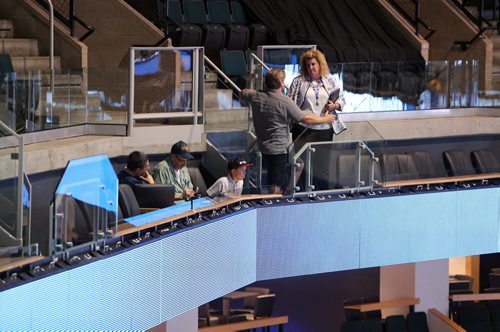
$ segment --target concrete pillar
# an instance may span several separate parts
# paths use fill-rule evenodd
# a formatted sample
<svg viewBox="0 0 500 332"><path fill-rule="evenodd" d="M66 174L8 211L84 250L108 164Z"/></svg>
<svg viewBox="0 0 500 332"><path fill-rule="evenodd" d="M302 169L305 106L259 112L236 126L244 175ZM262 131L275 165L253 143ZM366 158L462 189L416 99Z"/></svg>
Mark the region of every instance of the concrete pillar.
<svg viewBox="0 0 500 332"><path fill-rule="evenodd" d="M410 297L416 297L420 298L420 304L415 306L415 311L426 311L431 308L436 308L447 316L448 310L448 270L449 264L447 259L440 260L380 267L380 300L385 301ZM384 317L390 315L401 314L406 315L408 312L408 308L394 308L392 309L384 309L382 313Z"/></svg>
<svg viewBox="0 0 500 332"><path fill-rule="evenodd" d="M198 309L196 308L191 310L160 324L157 326L148 330L148 332L198 332Z"/></svg>

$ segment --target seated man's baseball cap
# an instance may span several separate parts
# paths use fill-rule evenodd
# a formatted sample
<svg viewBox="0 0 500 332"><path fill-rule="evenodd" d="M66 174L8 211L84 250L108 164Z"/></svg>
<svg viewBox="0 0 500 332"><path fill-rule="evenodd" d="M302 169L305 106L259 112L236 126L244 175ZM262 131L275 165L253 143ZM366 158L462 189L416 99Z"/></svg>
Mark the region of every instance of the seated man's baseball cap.
<svg viewBox="0 0 500 332"><path fill-rule="evenodd" d="M240 167L249 167L253 165L254 164L249 163L245 160L239 157L235 157L237 158L231 159L228 163L228 170L236 169Z"/></svg>
<svg viewBox="0 0 500 332"><path fill-rule="evenodd" d="M181 141L176 142L172 147L171 150L171 154L179 155L184 158L190 160L190 159L194 159L193 155L189 153L189 148L188 144L181 140Z"/></svg>

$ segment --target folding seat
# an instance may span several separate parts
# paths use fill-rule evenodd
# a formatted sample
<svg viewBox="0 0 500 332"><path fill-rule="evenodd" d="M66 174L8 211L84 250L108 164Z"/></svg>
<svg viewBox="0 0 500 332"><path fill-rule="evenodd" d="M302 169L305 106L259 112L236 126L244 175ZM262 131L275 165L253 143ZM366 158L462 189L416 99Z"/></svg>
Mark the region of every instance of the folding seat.
<svg viewBox="0 0 500 332"><path fill-rule="evenodd" d="M490 319L490 313L485 307L479 306L473 306L464 308L460 312L460 325L469 332L491 332L492 330Z"/></svg>
<svg viewBox="0 0 500 332"><path fill-rule="evenodd" d="M236 85L242 89L247 87L246 86L249 73L244 51L240 50L222 50L220 53L221 66L223 71Z"/></svg>
<svg viewBox="0 0 500 332"><path fill-rule="evenodd" d="M478 174L500 172L500 163L492 151L484 149L480 150L471 151L470 156L473 166Z"/></svg>
<svg viewBox="0 0 500 332"><path fill-rule="evenodd" d="M381 318L368 318L363 321L363 332L383 332L382 323L382 322Z"/></svg>
<svg viewBox="0 0 500 332"><path fill-rule="evenodd" d="M408 154L398 153L384 153L381 157L382 170L383 174L383 178L385 181L404 180L410 180L418 178L418 173L413 160L412 156Z"/></svg>
<svg viewBox="0 0 500 332"><path fill-rule="evenodd" d="M425 312L415 312L413 313L409 313L406 318L407 322L407 328L408 332L429 332L429 328L427 322L427 318Z"/></svg>
<svg viewBox="0 0 500 332"><path fill-rule="evenodd" d="M242 24L233 24L230 11L229 3L225 0L214 0L207 2L207 9L210 23L223 25L226 29L226 49L231 50L245 50L248 46L250 36L250 32L248 27Z"/></svg>
<svg viewBox="0 0 500 332"><path fill-rule="evenodd" d="M406 321L405 317L402 315L392 315L385 318L386 332L407 332Z"/></svg>
<svg viewBox="0 0 500 332"><path fill-rule="evenodd" d="M418 173L419 178L423 179L428 178L436 177L437 176L435 167L431 157L428 152L424 151L413 151L408 153L412 158L414 164Z"/></svg>
<svg viewBox="0 0 500 332"><path fill-rule="evenodd" d="M241 2L237 0L230 0L231 11L233 16L233 20L234 24L239 24L248 26L250 30L250 42L249 46L251 50L256 50L258 45L266 45L268 41L267 33L267 28L263 24L259 23L248 23L245 12L243 6Z"/></svg>
<svg viewBox="0 0 500 332"><path fill-rule="evenodd" d="M358 321L353 320L349 321L346 321L342 324L340 332L362 332L362 325L361 321Z"/></svg>
<svg viewBox="0 0 500 332"><path fill-rule="evenodd" d="M185 23L181 6L179 0L167 0L167 3L163 0L157 0L159 17L164 23L168 35L172 40L173 46L197 46L201 45L202 39L202 29L196 25Z"/></svg>
<svg viewBox="0 0 500 332"><path fill-rule="evenodd" d="M346 154L344 155L339 155L337 161L337 186L341 188L353 188L358 186L357 180L358 160L358 156L353 154ZM361 169L360 171L361 175L360 180L364 182L364 186L371 185L370 178L372 163L370 156L366 155L361 155ZM374 163L374 179L380 181L381 177L379 163Z"/></svg>
<svg viewBox="0 0 500 332"><path fill-rule="evenodd" d="M224 48L226 35L224 27L219 24L209 24L204 2L201 0L185 0L182 4L186 22L190 24L194 24L200 26L203 30L203 37L202 44L205 49L205 53L210 57L215 57L218 53L218 52Z"/></svg>
<svg viewBox="0 0 500 332"><path fill-rule="evenodd" d="M474 168L470 160L463 150L449 150L443 152L443 158L444 164L449 176L453 176L470 175L475 173Z"/></svg>

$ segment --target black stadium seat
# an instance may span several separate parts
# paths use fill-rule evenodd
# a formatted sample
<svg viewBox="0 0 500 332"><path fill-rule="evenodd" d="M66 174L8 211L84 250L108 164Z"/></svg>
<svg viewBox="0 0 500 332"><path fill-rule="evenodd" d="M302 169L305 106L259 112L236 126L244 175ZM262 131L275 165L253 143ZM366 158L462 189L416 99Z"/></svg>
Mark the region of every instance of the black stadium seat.
<svg viewBox="0 0 500 332"><path fill-rule="evenodd" d="M484 150L479 150L471 151L470 155L472 163L475 169L478 174L491 173L500 172L500 164L494 153L490 150L482 149Z"/></svg>
<svg viewBox="0 0 500 332"><path fill-rule="evenodd" d="M185 0L182 4L186 22L190 24L194 24L200 26L203 30L203 39L202 44L205 48L205 52L208 56L213 57L221 50L224 48L226 35L224 27L219 24L210 24L208 20L204 2L201 0Z"/></svg>
<svg viewBox="0 0 500 332"><path fill-rule="evenodd" d="M243 6L240 1L236 0L230 0L231 11L233 16L233 20L234 24L238 24L247 25L250 30L250 42L249 46L251 50L256 50L258 45L263 45L267 44L267 28L263 24L259 23L248 23Z"/></svg>
<svg viewBox="0 0 500 332"><path fill-rule="evenodd" d="M250 36L250 32L248 27L242 24L234 24L231 17L229 3L225 0L213 0L207 2L207 8L210 23L223 25L226 29L226 49L231 50L245 50L248 46Z"/></svg>
<svg viewBox="0 0 500 332"><path fill-rule="evenodd" d="M196 25L186 23L183 16L180 2L177 0L170 0L166 3L162 0L157 0L159 17L164 21L165 28L168 32L168 36L172 39L173 46L197 46L201 45L202 39L202 29ZM168 11L167 13L165 10L165 4Z"/></svg>
<svg viewBox="0 0 500 332"><path fill-rule="evenodd" d="M455 176L470 175L475 173L474 169L471 162L469 158L464 151L460 150L449 150L443 152L443 158L444 164L449 176Z"/></svg>

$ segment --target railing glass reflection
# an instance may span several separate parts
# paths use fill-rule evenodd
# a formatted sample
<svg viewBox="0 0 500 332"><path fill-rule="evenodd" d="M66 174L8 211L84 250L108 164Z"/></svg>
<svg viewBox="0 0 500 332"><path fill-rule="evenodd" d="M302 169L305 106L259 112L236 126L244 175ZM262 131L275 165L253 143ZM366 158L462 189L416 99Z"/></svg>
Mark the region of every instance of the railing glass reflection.
<svg viewBox="0 0 500 332"><path fill-rule="evenodd" d="M97 156L70 161L56 189L52 206L52 236L51 254L53 255L70 248L80 245L90 244L99 240L104 240L107 236L116 232L118 215L118 180L108 157L104 155Z"/></svg>
<svg viewBox="0 0 500 332"><path fill-rule="evenodd" d="M32 245L30 236L31 226L30 218L31 200L31 186L26 176L23 172L23 157L24 145L22 137L18 136L15 132L2 122L0 122L0 136L4 142L9 141L10 148L2 149L2 170L0 174L0 218L0 266L8 264L29 256L38 254L37 245Z"/></svg>

